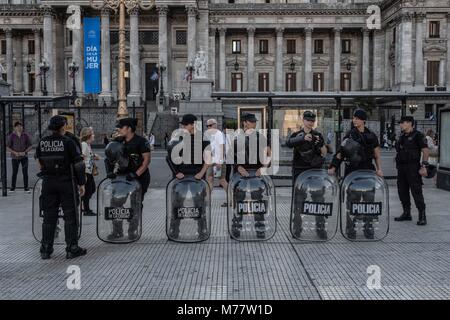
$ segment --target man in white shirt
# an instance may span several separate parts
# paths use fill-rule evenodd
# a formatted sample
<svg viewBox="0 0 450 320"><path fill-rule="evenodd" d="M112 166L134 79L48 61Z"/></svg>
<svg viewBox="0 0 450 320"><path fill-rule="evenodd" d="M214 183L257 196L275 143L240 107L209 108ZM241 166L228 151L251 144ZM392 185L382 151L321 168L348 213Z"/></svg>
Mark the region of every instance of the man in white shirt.
<svg viewBox="0 0 450 320"><path fill-rule="evenodd" d="M227 193L228 184L225 178L225 174L222 174L222 171L226 171L224 158L225 150L225 139L224 135L217 127L217 123L216 119L208 119L206 123L207 128L206 135L210 142L211 149L212 155L212 161L213 165L208 168L207 175L207 180L210 185L212 191L213 188L214 176L220 178L219 183ZM223 207L227 205L226 202L221 206Z"/></svg>

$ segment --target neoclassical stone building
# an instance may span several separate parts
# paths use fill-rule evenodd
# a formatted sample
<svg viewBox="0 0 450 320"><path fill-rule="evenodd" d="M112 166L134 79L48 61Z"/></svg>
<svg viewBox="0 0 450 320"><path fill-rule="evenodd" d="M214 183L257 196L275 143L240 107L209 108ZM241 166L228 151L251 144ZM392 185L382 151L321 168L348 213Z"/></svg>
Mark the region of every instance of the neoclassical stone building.
<svg viewBox="0 0 450 320"><path fill-rule="evenodd" d="M222 118L236 118L238 107L264 106L265 102L253 99L214 102L190 105L188 100L190 88L189 66L198 51L208 52L208 77L213 91L232 91L252 92L376 91L423 92L450 91L450 0L169 0L156 0L156 8L146 11L135 9L130 11L127 17L127 90L129 103L146 103L155 114L158 110L161 81L164 89L166 109L159 107L159 112L168 111L170 107L181 107L180 112L189 110ZM102 89L97 98L99 103L114 103L117 96L118 17L113 11L92 9L88 1L30 0L0 0L0 61L4 78L10 83L14 94L42 94L39 62L45 59L50 67L47 76L48 94L60 95L71 90L71 80L68 76L68 65L73 60L81 64L83 60L82 29L72 31L66 28L68 5L80 5L81 17L101 16L101 55ZM275 125L287 132L293 128L298 120L299 108L312 108L318 111L324 126L330 126L332 101L324 99L291 99L276 101L284 108L275 115ZM448 100L431 97L407 102L418 106L417 116L423 128L435 126L434 118L439 108L450 104ZM372 120L387 119L398 113L399 101L392 101L371 114ZM380 10L379 26L374 27L366 8L375 4ZM344 118L348 118L352 107L365 101L344 102ZM77 76L77 92L83 93L83 73L81 69ZM158 80L154 76L160 63L167 68Z"/></svg>

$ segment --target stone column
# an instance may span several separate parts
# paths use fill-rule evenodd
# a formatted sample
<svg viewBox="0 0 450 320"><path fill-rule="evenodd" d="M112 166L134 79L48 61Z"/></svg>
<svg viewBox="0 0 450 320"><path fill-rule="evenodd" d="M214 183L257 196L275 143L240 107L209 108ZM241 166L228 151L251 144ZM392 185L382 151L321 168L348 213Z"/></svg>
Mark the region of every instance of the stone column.
<svg viewBox="0 0 450 320"><path fill-rule="evenodd" d="M401 39L401 62L398 67L400 68L400 89L402 90L411 87L412 83L412 65L413 61L412 56L412 14L407 13L402 16Z"/></svg>
<svg viewBox="0 0 450 320"><path fill-rule="evenodd" d="M384 83L383 78L385 73L385 69L386 63L384 63L384 52L385 52L384 48L385 40L384 41L385 34L383 30L374 30L373 43L373 52L374 50L373 58L373 89L378 91L383 89Z"/></svg>
<svg viewBox="0 0 450 320"><path fill-rule="evenodd" d="M417 90L424 91L424 71L423 48L423 42L424 22L425 14L417 14L416 23L416 31L415 54L415 86Z"/></svg>
<svg viewBox="0 0 450 320"><path fill-rule="evenodd" d="M450 91L450 13L448 13L447 16L447 59L446 81L447 91Z"/></svg>
<svg viewBox="0 0 450 320"><path fill-rule="evenodd" d="M370 58L369 45L369 40L370 30L366 28L362 29L363 35L363 39L362 60L362 90L368 90L369 88L369 65L370 61L369 56Z"/></svg>
<svg viewBox="0 0 450 320"><path fill-rule="evenodd" d="M247 57L247 91L256 91L255 80L255 74L254 57L255 51L254 46L255 28L253 27L249 27L248 29L247 27L248 36Z"/></svg>
<svg viewBox="0 0 450 320"><path fill-rule="evenodd" d="M110 52L111 54L110 45L110 12L107 8L101 11L101 67L102 91L98 98L99 105L103 105L103 100L108 106L111 102L112 97L111 84L111 61Z"/></svg>
<svg viewBox="0 0 450 320"><path fill-rule="evenodd" d="M169 10L167 6L159 6L157 8L159 15L159 64L164 66L168 68L168 39L167 34L168 30L167 23L167 15ZM168 89L168 74L167 69L163 75L163 86L166 93Z"/></svg>
<svg viewBox="0 0 450 320"><path fill-rule="evenodd" d="M80 24L79 28L72 29L72 61L74 61L79 68L75 76L75 84L78 97L79 96L83 96L84 88L84 62L83 58L84 54L83 49L84 48L83 41L83 29ZM72 91L72 82L70 79L68 86L69 91ZM68 70L68 66L64 67ZM82 18L80 17L80 18L82 22Z"/></svg>
<svg viewBox="0 0 450 320"><path fill-rule="evenodd" d="M213 28L209 29L209 55L208 59L209 67L209 79L213 81L214 83L214 89L217 90L216 75L216 28Z"/></svg>
<svg viewBox="0 0 450 320"><path fill-rule="evenodd" d="M14 55L13 59L14 63L13 70L13 77L15 85L14 86L14 92L18 94L23 94L23 61L22 56L23 52L23 37L22 35L18 35L13 39L14 51Z"/></svg>
<svg viewBox="0 0 450 320"><path fill-rule="evenodd" d="M141 85L141 77L140 56L139 33L139 8L134 8L129 12L130 16L130 92L128 95L128 105L131 107L134 101L135 106L139 106L141 102L141 96L142 92Z"/></svg>
<svg viewBox="0 0 450 320"><path fill-rule="evenodd" d="M197 23L196 19L197 15L197 8L193 6L188 6L187 5L186 10L188 14L188 33L187 37L188 45L188 63L193 63L197 49L196 44L196 35Z"/></svg>
<svg viewBox="0 0 450 320"><path fill-rule="evenodd" d="M197 35L198 34L197 46L199 51L204 51L208 54L209 46L209 12L207 9L203 9L198 11L199 19L198 24L196 28L198 29Z"/></svg>
<svg viewBox="0 0 450 320"><path fill-rule="evenodd" d="M313 29L311 27L307 27L306 29L305 27L305 53L304 82L304 90L307 91L312 91L313 88L312 83L313 72L312 71L312 33Z"/></svg>
<svg viewBox="0 0 450 320"><path fill-rule="evenodd" d="M276 31L276 63L275 61L276 67L275 88L276 91L284 91L283 87L283 38L284 28L277 28Z"/></svg>
<svg viewBox="0 0 450 320"><path fill-rule="evenodd" d="M439 86L444 86L445 84L445 60L443 59L441 59L439 65Z"/></svg>
<svg viewBox="0 0 450 320"><path fill-rule="evenodd" d="M34 95L42 95L41 88L41 79L39 75L40 74L40 70L39 65L41 61L41 34L40 36L41 31L38 27L33 29L34 34L35 50L34 60L35 76L35 90L33 94Z"/></svg>
<svg viewBox="0 0 450 320"><path fill-rule="evenodd" d="M391 74L391 67L390 60L389 56L390 56L391 36L390 27L386 25L385 36L385 50L384 54L385 64L385 68L384 73L385 71L384 85L384 89L386 90L390 88L391 88L391 82L390 84Z"/></svg>
<svg viewBox="0 0 450 320"><path fill-rule="evenodd" d="M12 29L11 28L7 28L5 29L6 39L6 63L7 81L10 85L10 91L12 95L14 91L14 74L13 67L14 69L13 54Z"/></svg>
<svg viewBox="0 0 450 320"><path fill-rule="evenodd" d="M22 50L21 54L22 64L22 70L21 68L23 87L23 92L24 94L28 94L30 93L29 82L29 74L27 70L27 67L28 63L31 63L28 56L28 40L29 40L27 36L22 37Z"/></svg>
<svg viewBox="0 0 450 320"><path fill-rule="evenodd" d="M52 9L49 7L44 7L43 29L44 43L44 51L43 58L46 62L49 67L49 69L46 74L46 85L49 97L54 94L54 81L55 71L54 48L54 35L53 31L54 19Z"/></svg>
<svg viewBox="0 0 450 320"><path fill-rule="evenodd" d="M333 70L334 78L333 84L334 82L334 90L336 91L340 91L341 69L341 34L342 28L333 28L334 32L334 66Z"/></svg>
<svg viewBox="0 0 450 320"><path fill-rule="evenodd" d="M220 72L219 87L221 91L225 91L226 89L226 29L224 28L220 28L219 31L220 38L219 41L219 46L220 50L219 55L219 70Z"/></svg>

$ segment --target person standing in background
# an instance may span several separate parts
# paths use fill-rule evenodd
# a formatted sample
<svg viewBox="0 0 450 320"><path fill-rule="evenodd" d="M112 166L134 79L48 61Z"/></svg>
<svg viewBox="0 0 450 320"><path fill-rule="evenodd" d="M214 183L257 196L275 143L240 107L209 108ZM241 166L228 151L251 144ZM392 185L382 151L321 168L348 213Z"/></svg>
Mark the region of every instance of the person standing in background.
<svg viewBox="0 0 450 320"><path fill-rule="evenodd" d="M14 125L14 130L9 136L7 140L6 146L6 150L11 153L12 161L12 167L13 171L12 176L12 180L10 192L15 192L18 170L20 165L22 166L22 170L24 185L24 192L30 193L28 186L28 152L32 149L32 145L30 136L23 131L23 127L22 123L18 121Z"/></svg>
<svg viewBox="0 0 450 320"><path fill-rule="evenodd" d="M154 151L155 139L155 137L152 131L149 135L148 140L149 138L150 150L153 151Z"/></svg>
<svg viewBox="0 0 450 320"><path fill-rule="evenodd" d="M95 187L94 175L98 175L98 170L96 165L94 161L100 160L100 157L92 152L91 146L95 138L94 131L90 128L86 127L81 130L80 136L82 151L82 156L84 161L85 167L86 180L85 189L85 193L81 199L82 201L82 211L85 216L95 216L96 214L90 208L90 200L92 196L95 192L96 186Z"/></svg>

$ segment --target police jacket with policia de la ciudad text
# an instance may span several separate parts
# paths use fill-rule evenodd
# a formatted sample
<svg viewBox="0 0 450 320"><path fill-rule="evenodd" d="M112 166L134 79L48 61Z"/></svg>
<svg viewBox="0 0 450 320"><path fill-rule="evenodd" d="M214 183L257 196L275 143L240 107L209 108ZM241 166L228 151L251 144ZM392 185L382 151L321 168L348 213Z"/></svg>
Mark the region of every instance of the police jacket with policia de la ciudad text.
<svg viewBox="0 0 450 320"><path fill-rule="evenodd" d="M70 179L74 177L77 184L82 186L86 183L84 163L82 156L74 141L67 137L55 133L41 139L36 150L35 158L38 159L41 166L41 170L38 176L44 179L49 178L57 178L61 180Z"/></svg>

